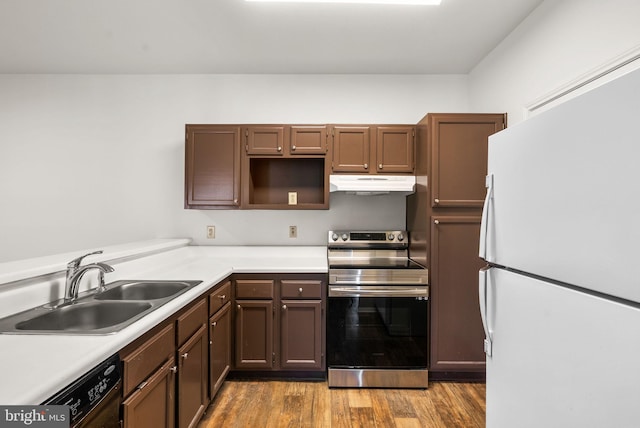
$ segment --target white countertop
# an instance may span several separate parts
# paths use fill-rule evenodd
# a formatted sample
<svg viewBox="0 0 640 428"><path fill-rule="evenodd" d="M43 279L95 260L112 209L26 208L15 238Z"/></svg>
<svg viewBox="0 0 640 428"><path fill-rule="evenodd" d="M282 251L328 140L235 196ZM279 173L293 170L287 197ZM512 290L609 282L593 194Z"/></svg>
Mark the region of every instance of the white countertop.
<svg viewBox="0 0 640 428"><path fill-rule="evenodd" d="M171 246L168 239L160 245L166 246L165 251L134 260L125 260L119 265L114 263L115 271L106 275L107 282L123 279L148 279L199 280L203 282L117 333L108 335L18 335L0 334L0 366L4 368L0 385L0 405L39 404L112 355L233 273L327 273L326 246L308 247L284 246L273 247L253 246L242 247L194 246L182 246L187 242L181 239L177 248ZM0 271L0 278L27 278L25 272L33 272L37 275L43 275L60 269L60 261L54 257L48 268L38 268L28 264L15 264L21 269L19 274L12 274L8 270ZM130 246L119 257L130 256L135 253L135 246ZM148 242L143 248L149 248Z"/></svg>

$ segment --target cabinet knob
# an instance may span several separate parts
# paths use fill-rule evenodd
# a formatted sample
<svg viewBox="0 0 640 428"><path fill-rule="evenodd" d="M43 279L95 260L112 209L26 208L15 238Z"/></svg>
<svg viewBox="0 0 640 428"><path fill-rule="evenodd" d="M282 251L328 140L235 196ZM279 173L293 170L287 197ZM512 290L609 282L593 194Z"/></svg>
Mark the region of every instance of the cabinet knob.
<svg viewBox="0 0 640 428"><path fill-rule="evenodd" d="M217 324L217 322L213 322L212 321L211 326L215 327Z"/></svg>
<svg viewBox="0 0 640 428"><path fill-rule="evenodd" d="M301 286L298 290L299 294L302 294L303 293L303 289Z"/></svg>
<svg viewBox="0 0 640 428"><path fill-rule="evenodd" d="M434 201L434 203L438 204L440 201L438 198L435 198Z"/></svg>
<svg viewBox="0 0 640 428"><path fill-rule="evenodd" d="M185 352L181 357L186 360L188 357L188 353Z"/></svg>
<svg viewBox="0 0 640 428"><path fill-rule="evenodd" d="M226 297L226 295L218 295L217 297L222 300L224 300Z"/></svg>
<svg viewBox="0 0 640 428"><path fill-rule="evenodd" d="M278 146L277 151L280 152L282 151L282 147L280 146Z"/></svg>
<svg viewBox="0 0 640 428"><path fill-rule="evenodd" d="M283 310L286 310L287 308L286 304L285 306L284 304L282 307Z"/></svg>
<svg viewBox="0 0 640 428"><path fill-rule="evenodd" d="M170 371L175 374L176 372L177 374L177 366L174 366L170 368Z"/></svg>
<svg viewBox="0 0 640 428"><path fill-rule="evenodd" d="M241 309L241 305L238 304L237 307L238 310Z"/></svg>
<svg viewBox="0 0 640 428"><path fill-rule="evenodd" d="M295 151L296 150L296 146L294 145L292 145L292 150Z"/></svg>
<svg viewBox="0 0 640 428"><path fill-rule="evenodd" d="M434 224L438 225L440 223L439 220L434 220Z"/></svg>
<svg viewBox="0 0 640 428"><path fill-rule="evenodd" d="M379 169L383 169L383 164L379 164L378 167Z"/></svg>
<svg viewBox="0 0 640 428"><path fill-rule="evenodd" d="M364 169L368 169L368 164L366 163L362 166L364 166Z"/></svg>

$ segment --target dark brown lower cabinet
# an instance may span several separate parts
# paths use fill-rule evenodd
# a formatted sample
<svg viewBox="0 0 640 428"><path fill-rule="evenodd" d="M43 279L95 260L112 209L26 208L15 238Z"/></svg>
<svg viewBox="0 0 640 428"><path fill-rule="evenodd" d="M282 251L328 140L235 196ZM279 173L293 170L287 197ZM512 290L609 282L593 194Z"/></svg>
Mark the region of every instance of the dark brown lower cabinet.
<svg viewBox="0 0 640 428"><path fill-rule="evenodd" d="M326 275L320 274L242 274L235 277L235 361L234 370L268 371L290 371L321 372L325 369L324 352L325 333L324 322L324 310L326 298Z"/></svg>
<svg viewBox="0 0 640 428"><path fill-rule="evenodd" d="M208 368L208 352L207 331L203 323L196 333L191 336L184 345L178 349L178 424L179 428L196 426L208 404L207 374Z"/></svg>
<svg viewBox="0 0 640 428"><path fill-rule="evenodd" d="M208 305L206 298L202 298L174 318L165 321L164 326L158 327L127 347L121 352L123 364L123 395L125 399L123 403L123 424L125 428L168 427L193 427L197 424L208 404L208 331L206 326Z"/></svg>
<svg viewBox="0 0 640 428"><path fill-rule="evenodd" d="M281 327L280 331L281 349L281 356L280 369L286 369L312 370L322 368L322 300L282 300Z"/></svg>
<svg viewBox="0 0 640 428"><path fill-rule="evenodd" d="M173 357L164 363L148 380L140 384L137 388L123 403L123 423L125 427L136 428L156 427L161 428L173 428L175 424L174 414L175 404L175 363Z"/></svg>
<svg viewBox="0 0 640 428"><path fill-rule="evenodd" d="M235 369L272 369L275 362L275 355L273 351L273 328L274 308L272 300L236 300L236 324L235 337L236 341L235 352Z"/></svg>
<svg viewBox="0 0 640 428"><path fill-rule="evenodd" d="M432 216L431 239L431 335L430 370L437 372L485 372L485 356L483 347L484 333L480 316L478 294L478 271L485 265L478 255L478 243L481 218L476 216Z"/></svg>
<svg viewBox="0 0 640 428"><path fill-rule="evenodd" d="M220 388L230 369L231 363L231 303L226 303L223 307L216 312L209 320L210 356L209 379L210 396L212 399Z"/></svg>

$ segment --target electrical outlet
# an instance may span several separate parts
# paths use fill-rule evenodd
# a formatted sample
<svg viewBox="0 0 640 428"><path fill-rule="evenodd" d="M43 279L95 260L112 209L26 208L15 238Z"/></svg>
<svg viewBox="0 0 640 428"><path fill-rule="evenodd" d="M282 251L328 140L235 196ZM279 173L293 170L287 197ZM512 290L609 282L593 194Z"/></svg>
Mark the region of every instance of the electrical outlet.
<svg viewBox="0 0 640 428"><path fill-rule="evenodd" d="M288 204L291 205L297 205L297 192L288 192Z"/></svg>
<svg viewBox="0 0 640 428"><path fill-rule="evenodd" d="M210 239L214 239L215 237L215 226L207 226L207 238Z"/></svg>
<svg viewBox="0 0 640 428"><path fill-rule="evenodd" d="M289 226L289 238L297 238L297 226Z"/></svg>

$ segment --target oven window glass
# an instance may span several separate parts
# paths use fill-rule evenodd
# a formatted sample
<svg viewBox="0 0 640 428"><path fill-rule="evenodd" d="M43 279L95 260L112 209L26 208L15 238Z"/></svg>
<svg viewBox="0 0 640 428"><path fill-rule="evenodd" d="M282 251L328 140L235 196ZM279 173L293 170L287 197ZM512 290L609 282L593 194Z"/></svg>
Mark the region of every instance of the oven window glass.
<svg viewBox="0 0 640 428"><path fill-rule="evenodd" d="M408 297L331 297L328 299L327 338L328 366L336 368L426 368L427 362L427 300L423 298Z"/></svg>

